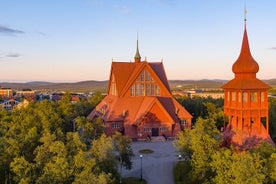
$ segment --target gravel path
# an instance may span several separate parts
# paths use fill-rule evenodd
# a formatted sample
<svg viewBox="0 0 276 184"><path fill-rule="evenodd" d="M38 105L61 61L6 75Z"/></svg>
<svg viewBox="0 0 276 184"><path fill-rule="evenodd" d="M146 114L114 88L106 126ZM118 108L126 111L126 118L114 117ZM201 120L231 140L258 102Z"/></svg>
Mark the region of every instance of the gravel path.
<svg viewBox="0 0 276 184"><path fill-rule="evenodd" d="M153 142L149 143L143 142L133 142L132 147L135 154L135 158L133 158L133 167L130 171L128 170L123 170L122 177L136 177L140 178L141 174L141 162L139 150L144 149L150 149L154 151L153 153L149 154L143 154L142 161L142 177L147 180L148 184L174 184L173 168L177 162L178 157L178 153L174 146L172 145L172 141L168 141L166 142Z"/></svg>

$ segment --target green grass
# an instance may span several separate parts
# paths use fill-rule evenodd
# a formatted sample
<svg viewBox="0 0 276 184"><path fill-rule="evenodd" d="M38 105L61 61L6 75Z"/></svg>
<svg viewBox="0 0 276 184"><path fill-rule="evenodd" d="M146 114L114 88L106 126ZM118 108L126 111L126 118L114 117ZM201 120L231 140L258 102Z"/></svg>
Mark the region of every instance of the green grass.
<svg viewBox="0 0 276 184"><path fill-rule="evenodd" d="M122 180L122 184L147 184L147 183L144 179L141 181L140 182L140 178L130 177L126 178L123 178Z"/></svg>
<svg viewBox="0 0 276 184"><path fill-rule="evenodd" d="M150 154L154 152L153 150L147 149L146 149L139 150L139 153L146 154Z"/></svg>

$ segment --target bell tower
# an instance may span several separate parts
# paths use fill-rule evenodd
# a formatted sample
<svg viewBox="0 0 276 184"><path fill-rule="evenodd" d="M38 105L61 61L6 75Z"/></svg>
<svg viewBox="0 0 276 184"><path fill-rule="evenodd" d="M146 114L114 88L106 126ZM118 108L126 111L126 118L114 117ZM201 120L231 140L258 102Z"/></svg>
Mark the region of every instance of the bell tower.
<svg viewBox="0 0 276 184"><path fill-rule="evenodd" d="M242 145L246 141L250 139L256 143L257 143L261 140L265 140L272 141L269 135L268 103L268 89L271 87L265 83L257 78L256 79L256 74L259 70L259 66L252 56L250 50L246 26L246 17L244 23L244 31L240 54L238 58L232 67L232 70L235 75L234 79L228 82L222 87L224 91L224 114L225 118L228 123L227 127L225 127L224 136L232 141L230 142L238 145Z"/></svg>

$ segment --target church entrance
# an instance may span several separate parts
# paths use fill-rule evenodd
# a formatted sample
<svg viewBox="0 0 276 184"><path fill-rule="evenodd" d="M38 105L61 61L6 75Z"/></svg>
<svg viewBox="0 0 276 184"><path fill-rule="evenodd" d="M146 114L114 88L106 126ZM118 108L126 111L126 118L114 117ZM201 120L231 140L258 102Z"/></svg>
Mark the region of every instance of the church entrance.
<svg viewBox="0 0 276 184"><path fill-rule="evenodd" d="M159 136L159 128L152 128L152 136Z"/></svg>

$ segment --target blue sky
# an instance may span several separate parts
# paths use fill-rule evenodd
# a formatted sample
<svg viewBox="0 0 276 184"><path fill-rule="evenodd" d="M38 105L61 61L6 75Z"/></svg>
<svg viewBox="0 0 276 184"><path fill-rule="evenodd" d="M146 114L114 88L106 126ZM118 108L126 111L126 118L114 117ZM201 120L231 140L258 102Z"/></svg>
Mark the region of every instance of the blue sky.
<svg viewBox="0 0 276 184"><path fill-rule="evenodd" d="M142 58L147 57L148 62L158 62L163 60L168 79L233 79L231 67L239 55L243 32L244 0L0 0L0 81L9 82L43 81L66 82L72 82L88 80L108 80L112 58L116 61L132 61L135 54L137 31L139 34L139 47ZM267 79L276 78L276 11L276 0L247 0L247 28L252 55L259 64L260 70L257 76L261 79Z"/></svg>

